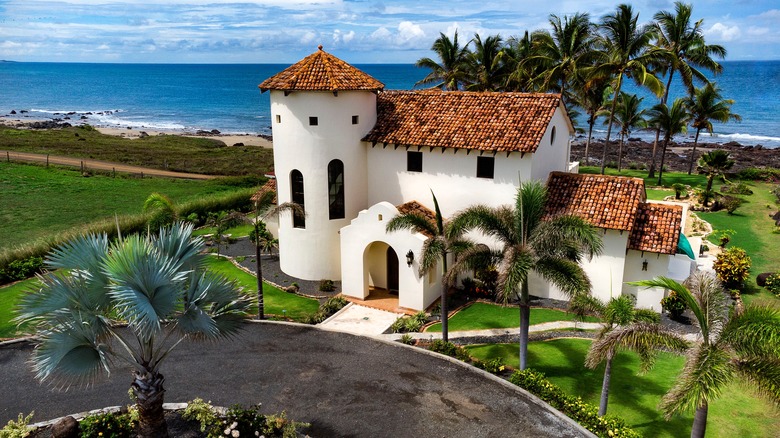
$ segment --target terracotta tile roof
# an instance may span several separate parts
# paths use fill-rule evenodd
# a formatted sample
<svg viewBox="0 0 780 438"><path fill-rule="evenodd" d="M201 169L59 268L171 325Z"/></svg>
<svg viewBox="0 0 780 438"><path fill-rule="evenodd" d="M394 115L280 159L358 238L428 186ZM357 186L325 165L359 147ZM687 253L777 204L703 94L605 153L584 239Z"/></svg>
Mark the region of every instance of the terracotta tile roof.
<svg viewBox="0 0 780 438"><path fill-rule="evenodd" d="M436 219L435 212L421 204L416 201L412 201L396 206L396 207L400 214L404 214L413 213L420 215L431 221L435 223ZM428 233L422 233L429 237L433 237Z"/></svg>
<svg viewBox="0 0 780 438"><path fill-rule="evenodd" d="M270 89L289 91L328 91L351 90L369 90L374 91L384 89L384 84L367 74L336 57L322 50L320 45L318 51L262 82L259 87L263 92Z"/></svg>
<svg viewBox="0 0 780 438"><path fill-rule="evenodd" d="M672 255L676 253L683 219L683 206L655 203L640 203L635 220L635 225L629 237L629 248L635 250Z"/></svg>
<svg viewBox="0 0 780 438"><path fill-rule="evenodd" d="M262 201L268 193L273 193L274 195L271 201L272 204L277 204L277 198L276 194L277 190L276 182L277 182L275 178L271 178L252 195L250 199L253 203L255 202Z"/></svg>
<svg viewBox="0 0 780 438"><path fill-rule="evenodd" d="M367 142L417 146L463 148L468 149L503 152L535 152L555 111L560 105L560 96L556 94L526 93L503 93L426 90L422 91L388 91L377 93L377 121L374 127L363 140Z"/></svg>
<svg viewBox="0 0 780 438"><path fill-rule="evenodd" d="M594 226L602 228L629 231L633 229L639 203L645 201L645 188L643 179L612 176L553 172L549 176L547 184L548 198L546 209L548 217L563 214L574 214L588 221Z"/></svg>

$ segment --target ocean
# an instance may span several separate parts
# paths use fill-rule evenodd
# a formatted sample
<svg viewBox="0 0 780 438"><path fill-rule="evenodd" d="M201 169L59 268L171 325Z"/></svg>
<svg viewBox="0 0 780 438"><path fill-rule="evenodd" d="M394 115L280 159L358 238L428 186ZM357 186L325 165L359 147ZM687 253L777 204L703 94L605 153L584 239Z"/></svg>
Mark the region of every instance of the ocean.
<svg viewBox="0 0 780 438"><path fill-rule="evenodd" d="M69 117L71 123L89 123L96 126L175 131L217 130L226 134L270 134L270 105L268 93L261 94L257 84L289 66L280 64L116 64L0 62L0 114L23 119L49 119ZM715 136L710 137L703 133L700 141L724 143L734 141L747 145L761 145L774 148L780 147L780 61L723 62L724 72L713 79L721 86L724 98L735 100L732 110L743 117L742 123L715 124ZM359 64L355 66L385 83L387 89L409 89L428 72L409 64ZM685 92L678 81L673 85L670 100ZM646 96L644 103L648 108L658 100L648 93L639 91ZM634 132L631 136L649 139L653 135L648 132ZM603 137L606 131L605 126L596 126L595 135ZM674 140L692 141L693 132ZM625 89L630 92L636 91L636 87L628 81ZM577 120L578 127L585 127L583 120Z"/></svg>

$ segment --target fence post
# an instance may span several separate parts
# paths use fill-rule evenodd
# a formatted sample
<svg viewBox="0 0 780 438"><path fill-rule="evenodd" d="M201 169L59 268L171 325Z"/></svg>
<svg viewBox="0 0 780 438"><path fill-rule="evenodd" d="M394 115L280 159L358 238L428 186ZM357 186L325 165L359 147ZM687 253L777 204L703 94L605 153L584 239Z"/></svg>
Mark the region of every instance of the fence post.
<svg viewBox="0 0 780 438"><path fill-rule="evenodd" d="M49 167L49 154L47 154L46 159L46 167Z"/></svg>
<svg viewBox="0 0 780 438"><path fill-rule="evenodd" d="M141 173L141 179L145 178L144 177L144 175L142 171Z"/></svg>
<svg viewBox="0 0 780 438"><path fill-rule="evenodd" d="M80 162L81 168L81 173L85 172L84 171L84 162L82 161Z"/></svg>
<svg viewBox="0 0 780 438"><path fill-rule="evenodd" d="M10 155L9 151L6 152L7 156L7 162L11 163L10 162Z"/></svg>
<svg viewBox="0 0 780 438"><path fill-rule="evenodd" d="M115 167L112 167L112 177L115 178L116 174L116 172Z"/></svg>

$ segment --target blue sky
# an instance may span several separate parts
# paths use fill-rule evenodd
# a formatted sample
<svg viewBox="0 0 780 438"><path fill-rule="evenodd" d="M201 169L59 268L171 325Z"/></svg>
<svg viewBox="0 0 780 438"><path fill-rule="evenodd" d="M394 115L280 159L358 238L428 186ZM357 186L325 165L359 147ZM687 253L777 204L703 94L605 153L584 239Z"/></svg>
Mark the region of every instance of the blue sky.
<svg viewBox="0 0 780 438"><path fill-rule="evenodd" d="M615 9L617 3L604 1L474 0L383 1L362 0L269 0L250 2L232 0L0 0L0 59L20 61L87 62L210 63L291 63L316 50L317 44L351 63L410 63L430 53L429 48L440 31L451 36L457 28L461 36L499 34L506 37L548 27L547 16L589 12L595 21ZM694 1L694 18L703 20L707 42L725 45L729 60L753 60L780 59L780 3L776 0ZM647 0L631 3L642 21L649 21L654 13L662 9L673 10L673 1Z"/></svg>

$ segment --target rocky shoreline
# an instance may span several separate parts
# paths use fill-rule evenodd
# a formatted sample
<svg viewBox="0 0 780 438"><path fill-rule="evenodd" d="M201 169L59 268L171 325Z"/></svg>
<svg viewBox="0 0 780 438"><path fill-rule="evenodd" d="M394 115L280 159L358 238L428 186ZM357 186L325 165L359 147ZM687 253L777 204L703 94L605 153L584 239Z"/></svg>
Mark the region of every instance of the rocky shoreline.
<svg viewBox="0 0 780 438"><path fill-rule="evenodd" d="M770 149L760 145L752 146L744 146L736 142L722 143L698 143L696 150L696 160L704 153L718 149L727 150L736 162L731 171L735 173L747 168L765 167L780 168L780 148ZM647 169L651 162L653 143L632 138L623 145L623 169ZM669 145L666 153L665 166L666 170L687 172L691 153L693 148L693 143L675 143ZM589 166L600 166L603 154L604 140L592 140L588 148ZM585 139L578 138L571 144L571 160L580 162L581 166L585 165ZM617 164L619 143L611 140L606 160L609 167ZM659 142L656 155L656 166L660 165L661 151L661 146ZM696 172L696 162L692 171Z"/></svg>

